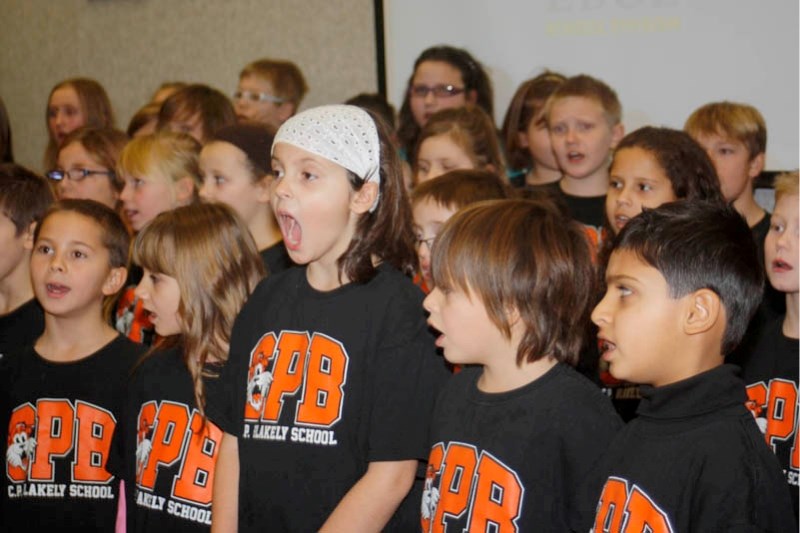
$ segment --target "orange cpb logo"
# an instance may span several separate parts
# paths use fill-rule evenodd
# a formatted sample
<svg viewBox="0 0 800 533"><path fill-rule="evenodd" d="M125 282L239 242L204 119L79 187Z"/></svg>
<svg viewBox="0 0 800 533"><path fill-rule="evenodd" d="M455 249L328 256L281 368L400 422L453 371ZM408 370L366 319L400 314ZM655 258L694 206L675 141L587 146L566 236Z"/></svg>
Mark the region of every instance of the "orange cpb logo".
<svg viewBox="0 0 800 533"><path fill-rule="evenodd" d="M205 506L210 506L215 466L223 431L209 421L205 421L195 408L191 410L185 404L163 401L159 405L154 401L149 401L140 408L138 423L136 458L137 458L137 486L150 491L154 489L160 469L180 465L179 473L174 475L171 496L175 498Z"/></svg>
<svg viewBox="0 0 800 533"><path fill-rule="evenodd" d="M596 533L638 533L642 532L663 533L672 533L673 529L666 514L651 500L649 496L636 485L629 489L627 480L615 477L610 477L605 484L600 499L592 531Z"/></svg>
<svg viewBox="0 0 800 533"><path fill-rule="evenodd" d="M798 421L798 387L793 381L784 379L773 379L768 384L761 382L749 385L747 391L749 401L747 405L755 417L760 429L764 433L766 442L774 451L777 444L784 442L791 443L789 466L796 471L800 466L800 448L796 428Z"/></svg>
<svg viewBox="0 0 800 533"><path fill-rule="evenodd" d="M317 333L283 331L278 338L271 332L261 338L251 353L247 385L247 400L245 408L245 420L249 422L278 422L287 399L300 395L295 412L294 422L298 424L330 428L340 419L344 400L344 389L349 358L342 344L327 336Z"/></svg>
<svg viewBox="0 0 800 533"><path fill-rule="evenodd" d="M424 532L446 532L447 521L452 520L467 523L466 531L493 531L500 533L520 531L517 522L521 514L524 489L517 474L499 460L486 451L479 452L473 445L452 442L445 446L442 442L434 445L429 456L428 469L423 493L421 526Z"/></svg>
<svg viewBox="0 0 800 533"><path fill-rule="evenodd" d="M18 406L12 413L8 426L9 434L6 456L6 471L8 479L13 482L35 481L44 482L54 482L56 461L72 453L71 472L72 481L86 483L107 483L114 477L106 471L105 466L116 421L111 412L87 402L78 401L74 403L64 399L40 399L35 405L28 403Z"/></svg>

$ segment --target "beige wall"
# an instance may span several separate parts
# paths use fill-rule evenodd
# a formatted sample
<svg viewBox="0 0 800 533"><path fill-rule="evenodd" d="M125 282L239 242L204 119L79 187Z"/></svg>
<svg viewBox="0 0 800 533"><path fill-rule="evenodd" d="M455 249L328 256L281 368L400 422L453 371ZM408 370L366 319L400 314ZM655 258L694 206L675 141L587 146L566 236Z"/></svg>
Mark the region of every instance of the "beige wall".
<svg viewBox="0 0 800 533"><path fill-rule="evenodd" d="M105 86L115 108L118 127L124 130L129 119L163 80L178 80L206 83L228 94L235 89L239 71L247 62L262 57L292 59L302 70L310 88L302 108L332 102L339 102L359 92L377 90L375 58L373 1L367 0L0 0L0 94L9 112L13 129L15 160L40 171L47 138L44 116L47 97L52 86L62 79L77 76L93 77Z"/></svg>

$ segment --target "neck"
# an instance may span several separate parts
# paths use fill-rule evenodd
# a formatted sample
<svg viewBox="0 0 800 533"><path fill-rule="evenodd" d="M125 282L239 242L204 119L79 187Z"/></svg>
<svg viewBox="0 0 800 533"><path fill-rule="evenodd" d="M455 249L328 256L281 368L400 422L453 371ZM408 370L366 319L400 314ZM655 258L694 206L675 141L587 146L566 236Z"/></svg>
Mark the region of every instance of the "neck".
<svg viewBox="0 0 800 533"><path fill-rule="evenodd" d="M488 363L483 366L483 371L477 383L479 390L489 393L498 393L507 392L524 386L536 380L558 363L554 358L547 356L533 362L524 362L519 367L516 362L516 349L511 350L502 350Z"/></svg>
<svg viewBox="0 0 800 533"><path fill-rule="evenodd" d="M752 193L752 189L744 193L733 202L733 207L746 219L748 226L752 228L762 220L765 215L764 209L760 207L755 200Z"/></svg>
<svg viewBox="0 0 800 533"><path fill-rule="evenodd" d="M784 334L789 338L796 339L800 338L800 324L798 324L798 320L800 317L800 293L796 292L786 294L786 316L785 316L782 329Z"/></svg>
<svg viewBox="0 0 800 533"><path fill-rule="evenodd" d="M574 196L581 197L593 197L607 195L609 178L607 169L603 168L590 175L583 178L575 178L565 174L563 178L559 181L559 186L564 193Z"/></svg>
<svg viewBox="0 0 800 533"><path fill-rule="evenodd" d="M535 165L526 175L526 185L543 185L559 181L562 177L562 172L557 168L555 169L546 167L542 165Z"/></svg>
<svg viewBox="0 0 800 533"><path fill-rule="evenodd" d="M94 353L114 339L119 334L112 327L102 320L101 308L97 307L96 312L88 312L76 317L58 317L45 312L45 331L35 344L36 351L45 359L60 362L66 362L75 361Z"/></svg>
<svg viewBox="0 0 800 533"><path fill-rule="evenodd" d="M258 212L248 224L248 228L254 239L257 249L261 251L266 249L281 241L282 237L281 231L276 219L272 214L271 209L267 208Z"/></svg>
<svg viewBox="0 0 800 533"><path fill-rule="evenodd" d="M34 294L31 284L29 270L29 259L26 257L4 278L0 282L0 315L8 314L33 298Z"/></svg>
<svg viewBox="0 0 800 533"><path fill-rule="evenodd" d="M308 264L306 271L307 280L310 286L316 290L324 292L334 290L349 282L349 278L343 273L340 278L338 266L334 260L334 264L322 264L319 260Z"/></svg>

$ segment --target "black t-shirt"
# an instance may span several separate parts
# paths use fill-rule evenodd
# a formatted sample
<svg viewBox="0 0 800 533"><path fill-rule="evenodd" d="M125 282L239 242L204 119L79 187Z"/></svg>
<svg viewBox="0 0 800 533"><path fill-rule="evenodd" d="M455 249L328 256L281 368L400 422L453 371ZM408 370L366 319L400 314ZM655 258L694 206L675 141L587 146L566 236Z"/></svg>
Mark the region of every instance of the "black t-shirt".
<svg viewBox="0 0 800 533"><path fill-rule="evenodd" d="M603 229L605 217L605 206L606 196L582 197L574 196L566 193L558 187L557 190L561 197L562 203L566 208L567 214L573 219L584 225L584 230L594 253L600 250L605 237Z"/></svg>
<svg viewBox="0 0 800 533"><path fill-rule="evenodd" d="M588 477L582 492L581 512L575 514L575 531L587 531L593 524L595 531L621 532L626 531L682 532L687 531L763 531L796 533L797 529L784 479L775 456L765 444L753 418L744 405L746 397L744 383L736 374L737 366L724 365L673 384L661 387L641 386L642 397L637 416L615 438L595 470Z"/></svg>
<svg viewBox="0 0 800 533"><path fill-rule="evenodd" d="M115 426L119 419L126 381L132 366L142 352L142 347L119 335L97 352L75 362L58 363L45 360L31 348L3 361L0 377L0 442L7 443L6 461L0 498L0 531L113 531L117 509L118 481L105 467Z"/></svg>
<svg viewBox="0 0 800 533"><path fill-rule="evenodd" d="M7 314L0 316L0 360L5 355L23 350L34 343L42 333L44 329L44 312L35 297Z"/></svg>
<svg viewBox="0 0 800 533"><path fill-rule="evenodd" d="M452 378L437 401L434 417L430 453L422 502L422 530L428 532L433 524L447 531L566 531L568 518L575 507L574 497L580 484L622 425L608 400L595 385L567 365L558 364L538 379L516 390L495 394L482 393L476 385L483 368L467 368Z"/></svg>
<svg viewBox="0 0 800 533"><path fill-rule="evenodd" d="M202 416L196 407L192 377L183 359L181 347L152 353L138 366L129 383L122 415L113 444L113 454L108 466L110 472L125 480L127 532L167 531L184 532L209 531L211 522L211 501L214 471L222 434L221 430ZM204 383L206 395L215 386L217 379L205 378ZM218 373L220 368L209 364L209 369Z"/></svg>
<svg viewBox="0 0 800 533"><path fill-rule="evenodd" d="M285 270L294 265L290 257L283 241L282 240L277 243L259 252L259 254L266 268L269 275L276 274Z"/></svg>
<svg viewBox="0 0 800 533"><path fill-rule="evenodd" d="M384 264L373 279L364 284L350 283L329 292L318 292L308 284L305 268L295 267L262 281L241 312L233 328L229 359L220 378L225 394L208 398L208 414L224 431L238 437L240 465L239 531L260 531L267 527L277 531L316 531L347 492L365 472L369 462L427 458L429 419L440 384L448 374L426 325L421 292L406 276Z"/></svg>
<svg viewBox="0 0 800 533"><path fill-rule="evenodd" d="M742 376L747 386L748 401L747 405L756 418L757 425L764 435L766 442L775 453L781 464L793 497L795 516L798 516L798 483L800 460L800 447L798 443L797 428L800 412L798 376L800 372L800 341L783 335L783 317L768 322L758 333L751 351L743 362Z"/></svg>

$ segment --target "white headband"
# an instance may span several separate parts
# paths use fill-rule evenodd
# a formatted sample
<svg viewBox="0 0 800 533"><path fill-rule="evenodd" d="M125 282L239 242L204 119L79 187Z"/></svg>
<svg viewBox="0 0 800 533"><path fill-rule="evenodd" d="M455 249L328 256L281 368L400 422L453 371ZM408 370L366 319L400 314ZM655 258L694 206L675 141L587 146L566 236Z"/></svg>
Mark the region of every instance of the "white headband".
<svg viewBox="0 0 800 533"><path fill-rule="evenodd" d="M292 117L281 126L276 135L272 147L273 154L277 143L286 143L317 155L335 163L354 173L367 182L374 181L378 186L378 195L369 212L376 210L380 197L380 143L375 123L368 113L359 107L347 105L327 105L309 109Z"/></svg>

